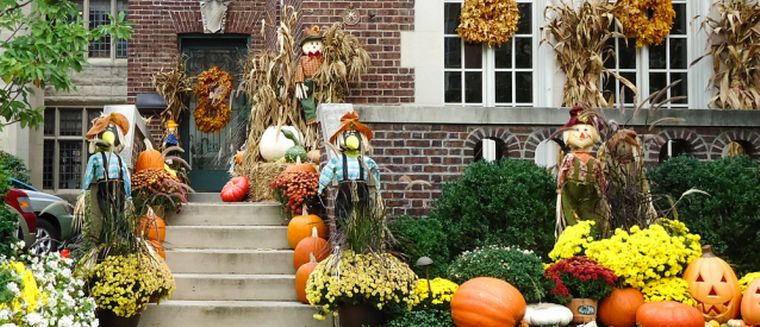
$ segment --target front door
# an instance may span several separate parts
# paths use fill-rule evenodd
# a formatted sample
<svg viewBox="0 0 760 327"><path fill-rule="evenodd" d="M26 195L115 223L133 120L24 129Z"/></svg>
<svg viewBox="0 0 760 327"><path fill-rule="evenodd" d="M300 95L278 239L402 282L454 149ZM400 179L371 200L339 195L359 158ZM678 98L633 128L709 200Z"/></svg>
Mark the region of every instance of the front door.
<svg viewBox="0 0 760 327"><path fill-rule="evenodd" d="M189 103L190 112L184 115L181 124L180 131L183 145L186 151L185 157L192 167L189 175L191 187L200 192L219 192L229 178L228 172L230 160L247 137L247 126L250 109L246 105L246 100L243 94L236 95L236 91L241 81L243 63L248 50L248 37L215 35L214 36L180 37L180 47L183 55L187 57L186 71L189 76L194 76L214 66L233 74L232 111L231 120L222 130L214 133L204 133L197 129L192 113L196 106L197 98L193 96Z"/></svg>

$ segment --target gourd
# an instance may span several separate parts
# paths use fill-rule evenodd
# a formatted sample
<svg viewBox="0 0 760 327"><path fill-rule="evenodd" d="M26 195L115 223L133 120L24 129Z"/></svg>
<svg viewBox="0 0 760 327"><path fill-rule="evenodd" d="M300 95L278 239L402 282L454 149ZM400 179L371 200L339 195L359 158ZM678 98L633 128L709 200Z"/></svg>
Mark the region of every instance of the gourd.
<svg viewBox="0 0 760 327"><path fill-rule="evenodd" d="M249 183L247 177L243 176L237 176L228 181L223 188L220 194L222 201L227 202L236 202L241 201L245 199L248 193L249 189Z"/></svg>
<svg viewBox="0 0 760 327"><path fill-rule="evenodd" d="M688 305L672 301L666 301L664 302L652 302L646 303L639 307L636 313L636 321L639 326L644 327L703 327L705 321L700 311Z"/></svg>
<svg viewBox="0 0 760 327"><path fill-rule="evenodd" d="M644 298L641 292L633 288L615 288L611 293L600 302L597 318L601 324L605 326L624 327L634 327L636 322L636 312L639 307L644 304Z"/></svg>
<svg viewBox="0 0 760 327"><path fill-rule="evenodd" d="M291 164L287 166L283 172L283 173L304 172L317 173L317 171L313 164L309 163L294 163L296 164Z"/></svg>
<svg viewBox="0 0 760 327"><path fill-rule="evenodd" d="M273 162L283 158L287 150L295 145L293 141L283 136L280 130L289 130L298 140L300 135L300 134L296 128L292 126L270 126L263 132L259 145L260 154L265 161Z"/></svg>
<svg viewBox="0 0 760 327"><path fill-rule="evenodd" d="M573 315L570 309L564 306L550 303L542 303L538 304L531 304L527 306L523 320L526 323L531 326L566 326L572 321Z"/></svg>
<svg viewBox="0 0 760 327"><path fill-rule="evenodd" d="M526 309L526 303L522 294L513 286L507 282L499 279L488 277L477 277L464 283L458 288L451 301L451 307L452 317L456 326L461 327L495 327L514 326L523 319Z"/></svg>
<svg viewBox="0 0 760 327"><path fill-rule="evenodd" d="M151 143L148 139L145 139L144 142L146 146L146 150L140 152L138 156L134 167L134 171L136 172L148 169L164 169L164 164L165 166L163 155L159 151L154 149Z"/></svg>
<svg viewBox="0 0 760 327"><path fill-rule="evenodd" d="M312 163L319 164L320 160L321 154L320 150L312 150L307 153L308 160L309 159Z"/></svg>
<svg viewBox="0 0 760 327"><path fill-rule="evenodd" d="M306 295L306 285L309 277L312 271L314 270L318 263L314 255L315 254L310 253L309 255L310 261L300 266L296 272L295 285L297 297L301 302L305 304L309 304Z"/></svg>
<svg viewBox="0 0 760 327"><path fill-rule="evenodd" d="M738 315L740 309L741 295L737 277L728 263L714 255L710 245L704 245L702 256L689 264L684 273L683 278L689 283L691 295L697 302L706 321L713 320L724 323Z"/></svg>
<svg viewBox="0 0 760 327"><path fill-rule="evenodd" d="M319 216L311 214L304 214L302 215L294 216L289 222L287 230L287 236L290 247L294 249L302 239L310 236L312 231L312 227L317 228L318 236L322 238L326 238L326 227L324 221Z"/></svg>
<svg viewBox="0 0 760 327"><path fill-rule="evenodd" d="M313 254L318 262L319 262L325 259L329 256L331 250L328 241L318 236L317 226L312 227L312 235L303 239L296 246L293 258L294 269L298 269L302 265L310 261L310 254Z"/></svg>
<svg viewBox="0 0 760 327"><path fill-rule="evenodd" d="M294 143L295 145L286 150L285 157L286 162L291 163L303 163L308 162L308 159L306 151L301 145L297 137L289 130L283 129L281 131L283 135Z"/></svg>
<svg viewBox="0 0 760 327"><path fill-rule="evenodd" d="M749 325L760 325L760 278L756 278L750 283L745 292L741 304L741 315L744 321Z"/></svg>

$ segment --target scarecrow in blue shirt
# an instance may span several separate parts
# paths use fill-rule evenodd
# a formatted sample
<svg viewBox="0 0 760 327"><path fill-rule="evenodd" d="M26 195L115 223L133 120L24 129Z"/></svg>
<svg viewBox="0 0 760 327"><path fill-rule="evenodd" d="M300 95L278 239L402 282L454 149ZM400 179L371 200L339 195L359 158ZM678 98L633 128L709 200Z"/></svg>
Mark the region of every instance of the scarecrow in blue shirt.
<svg viewBox="0 0 760 327"><path fill-rule="evenodd" d="M337 192L335 200L336 218L346 221L354 211L360 212L368 212L374 208L373 199L377 199L380 189L380 176L377 164L373 159L364 155L369 149L369 143L373 135L372 129L360 122L357 112L348 112L341 119L341 124L328 141L341 151L339 156L334 157L321 169L318 192L321 195L325 188L333 181L337 181Z"/></svg>

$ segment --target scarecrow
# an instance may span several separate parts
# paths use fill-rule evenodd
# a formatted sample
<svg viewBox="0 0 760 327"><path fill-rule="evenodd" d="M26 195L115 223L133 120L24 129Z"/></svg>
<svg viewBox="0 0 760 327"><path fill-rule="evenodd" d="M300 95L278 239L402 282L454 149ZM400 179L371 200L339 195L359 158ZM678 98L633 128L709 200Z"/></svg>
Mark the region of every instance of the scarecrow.
<svg viewBox="0 0 760 327"><path fill-rule="evenodd" d="M178 146L179 142L177 136L177 128L179 125L171 118L166 124L166 135L163 141L163 147L164 149L168 148L172 146Z"/></svg>
<svg viewBox="0 0 760 327"><path fill-rule="evenodd" d="M338 187L335 202L337 219L347 220L354 211L363 212L373 208L373 199L377 199L380 189L380 176L376 162L363 154L369 150L369 143L373 135L372 129L360 122L357 112L348 112L342 116L340 125L329 140L340 152L339 156L334 157L325 165L320 174L318 193L321 195L325 188L332 182L336 181ZM369 192L374 191L374 196Z"/></svg>
<svg viewBox="0 0 760 327"><path fill-rule="evenodd" d="M295 83L296 81L295 94L296 98L300 100L303 109L306 122L310 125L318 123L316 113L317 105L314 96L315 85L313 78L318 75L324 60L322 56L323 45L321 32L319 26L315 25L310 29L304 29L304 37L301 43L302 54L299 59L297 68L295 74Z"/></svg>
<svg viewBox="0 0 760 327"><path fill-rule="evenodd" d="M90 211L93 215L90 220L89 236L99 239L104 221L121 217L126 206L126 202L131 198L131 187L130 176L127 164L119 154L124 147L124 135L128 132L129 124L127 118L119 113L112 113L95 119L92 126L85 136L89 142L89 149L90 155L84 177L83 184L83 190L90 193L86 196L90 200L85 204L90 207Z"/></svg>
<svg viewBox="0 0 760 327"><path fill-rule="evenodd" d="M576 106L570 110L571 119L564 125L563 138L564 142L570 150L564 157L560 166L557 188L557 236L568 225L573 225L579 220L592 220L596 222L597 233L605 237L609 231L609 209L605 200L604 193L606 182L601 163L597 160L591 152L595 144L601 143L600 131L604 126L603 120L592 111Z"/></svg>

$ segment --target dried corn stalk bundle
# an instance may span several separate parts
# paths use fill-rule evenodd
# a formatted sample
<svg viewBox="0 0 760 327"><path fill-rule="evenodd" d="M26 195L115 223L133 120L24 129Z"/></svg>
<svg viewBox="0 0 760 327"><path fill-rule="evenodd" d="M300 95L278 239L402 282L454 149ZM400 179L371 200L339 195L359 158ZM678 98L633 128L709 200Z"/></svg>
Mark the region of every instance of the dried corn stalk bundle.
<svg viewBox="0 0 760 327"><path fill-rule="evenodd" d="M760 5L757 0L720 0L713 5L719 15L706 18L702 27L707 29L709 37L709 54L713 59L713 75L710 83L718 90L718 94L709 101L716 107L726 109L732 109L755 110L760 109Z"/></svg>
<svg viewBox="0 0 760 327"><path fill-rule="evenodd" d="M621 24L614 14L622 8L619 4L609 3L605 0L588 0L577 6L564 0L560 0L559 4L546 6L545 15L550 22L547 26L547 34L543 42L548 42L552 46L561 69L566 75L562 104L569 107L581 103L593 108L599 108L611 106L604 98L600 82L602 75L612 76L629 88L636 94L637 90L632 83L614 72L605 68L604 61L614 57L614 50L608 46L608 41L615 37L623 37Z"/></svg>
<svg viewBox="0 0 760 327"><path fill-rule="evenodd" d="M318 103L341 103L348 92L349 82L353 82L360 81L363 74L366 73L370 63L370 56L358 39L349 33L346 32L336 23L326 30L323 36L323 54L324 62L319 74L315 78L315 86L316 84L315 96Z"/></svg>
<svg viewBox="0 0 760 327"><path fill-rule="evenodd" d="M177 56L174 61L175 63L171 69L162 68L152 76L152 83L157 93L165 100L166 107L161 114L162 121L172 120L179 122L180 115L183 111L188 109L186 105L187 96L192 92L194 77L187 76L186 71L186 64L187 58L183 56Z"/></svg>

